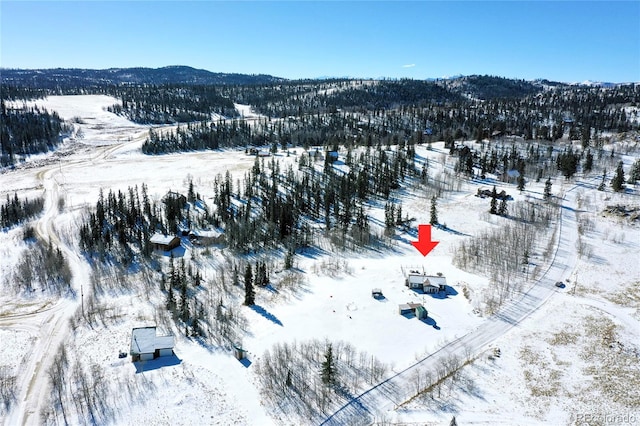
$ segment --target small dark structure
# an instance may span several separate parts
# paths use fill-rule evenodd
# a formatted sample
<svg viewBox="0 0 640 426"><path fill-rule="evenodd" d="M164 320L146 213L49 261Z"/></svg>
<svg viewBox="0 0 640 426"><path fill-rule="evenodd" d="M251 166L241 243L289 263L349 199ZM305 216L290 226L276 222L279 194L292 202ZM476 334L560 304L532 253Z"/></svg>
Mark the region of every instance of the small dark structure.
<svg viewBox="0 0 640 426"><path fill-rule="evenodd" d="M251 148L245 152L249 155L260 157L267 157L271 156L271 152L269 150L256 148Z"/></svg>
<svg viewBox="0 0 640 426"><path fill-rule="evenodd" d="M423 305L416 307L414 313L415 311L416 318L421 319L419 320L427 318L428 314L428 312L427 310Z"/></svg>
<svg viewBox="0 0 640 426"><path fill-rule="evenodd" d="M481 198L492 197L492 190L488 189L482 189L478 188L476 196ZM496 199L501 200L512 200L512 197L509 195L503 190L501 192L497 192L496 195Z"/></svg>
<svg viewBox="0 0 640 426"><path fill-rule="evenodd" d="M384 298L384 296L381 289L377 288L373 288L375 289L372 289L371 294L374 299L380 299Z"/></svg>
<svg viewBox="0 0 640 426"><path fill-rule="evenodd" d="M234 355L238 360L242 360L246 358L246 355L247 351L242 348L238 346L234 346Z"/></svg>

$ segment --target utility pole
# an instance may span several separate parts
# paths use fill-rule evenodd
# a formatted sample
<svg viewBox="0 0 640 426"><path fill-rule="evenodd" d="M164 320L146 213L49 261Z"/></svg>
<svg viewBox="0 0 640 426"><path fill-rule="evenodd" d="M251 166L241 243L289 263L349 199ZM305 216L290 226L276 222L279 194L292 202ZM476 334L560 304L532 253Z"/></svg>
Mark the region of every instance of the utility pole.
<svg viewBox="0 0 640 426"><path fill-rule="evenodd" d="M83 286L81 283L81 306L83 318L86 320L85 314L84 312L83 295Z"/></svg>

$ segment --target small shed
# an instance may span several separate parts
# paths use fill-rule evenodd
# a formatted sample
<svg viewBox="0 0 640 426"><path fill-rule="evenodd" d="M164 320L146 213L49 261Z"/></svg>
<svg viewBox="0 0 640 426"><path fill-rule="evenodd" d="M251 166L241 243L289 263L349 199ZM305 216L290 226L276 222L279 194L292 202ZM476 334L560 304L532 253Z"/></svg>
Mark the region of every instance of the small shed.
<svg viewBox="0 0 640 426"><path fill-rule="evenodd" d="M174 335L168 335L160 336L156 335L156 327L153 326L134 328L132 331L130 353L132 357L132 361L142 361L151 360L158 357L169 356L173 354L174 342Z"/></svg>
<svg viewBox="0 0 640 426"><path fill-rule="evenodd" d="M414 314L417 318L421 319L426 318L427 314L426 308L420 303L413 303L409 302L407 303L399 305L399 314L402 315Z"/></svg>
<svg viewBox="0 0 640 426"><path fill-rule="evenodd" d="M413 313L413 308L407 303L403 304L399 304L399 314L402 315Z"/></svg>
<svg viewBox="0 0 640 426"><path fill-rule="evenodd" d="M419 306L415 308L415 314L418 319L423 319L427 318L428 314L428 313L427 309L423 306Z"/></svg>
<svg viewBox="0 0 640 426"><path fill-rule="evenodd" d="M241 360L246 358L246 355L247 351L242 348L238 346L234 346L234 354L236 358L236 359Z"/></svg>
<svg viewBox="0 0 640 426"><path fill-rule="evenodd" d="M377 288L373 288L371 292L372 297L376 299L380 299L384 297L381 289Z"/></svg>
<svg viewBox="0 0 640 426"><path fill-rule="evenodd" d="M180 238L174 235L165 235L161 233L155 233L149 240L152 245L154 250L163 251L170 251L179 246L180 246L181 242Z"/></svg>

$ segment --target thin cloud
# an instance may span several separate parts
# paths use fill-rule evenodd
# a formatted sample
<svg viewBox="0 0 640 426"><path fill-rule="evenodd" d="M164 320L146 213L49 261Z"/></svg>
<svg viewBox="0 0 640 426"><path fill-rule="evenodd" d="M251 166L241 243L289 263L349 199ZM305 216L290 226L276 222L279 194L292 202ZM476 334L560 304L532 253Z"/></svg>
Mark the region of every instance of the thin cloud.
<svg viewBox="0 0 640 426"><path fill-rule="evenodd" d="M403 67L401 68L412 68L416 66L416 64L406 64L401 66Z"/></svg>

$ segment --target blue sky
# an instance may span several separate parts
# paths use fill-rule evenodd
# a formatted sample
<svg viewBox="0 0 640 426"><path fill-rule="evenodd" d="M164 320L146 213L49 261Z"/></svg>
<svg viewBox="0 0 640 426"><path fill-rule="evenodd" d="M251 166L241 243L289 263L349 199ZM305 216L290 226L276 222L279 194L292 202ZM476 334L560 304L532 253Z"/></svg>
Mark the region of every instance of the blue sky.
<svg viewBox="0 0 640 426"><path fill-rule="evenodd" d="M1 0L0 5L1 27L0 66L15 68L49 68L60 67L99 68L145 66L187 65L216 72L262 73L289 78L312 78L325 76L434 78L462 74L485 74L527 79L541 78L569 82L589 80L619 82L640 81L640 1L478 1L344 2L340 1L236 2L206 1L185 2L169 1L110 1L42 2Z"/></svg>

